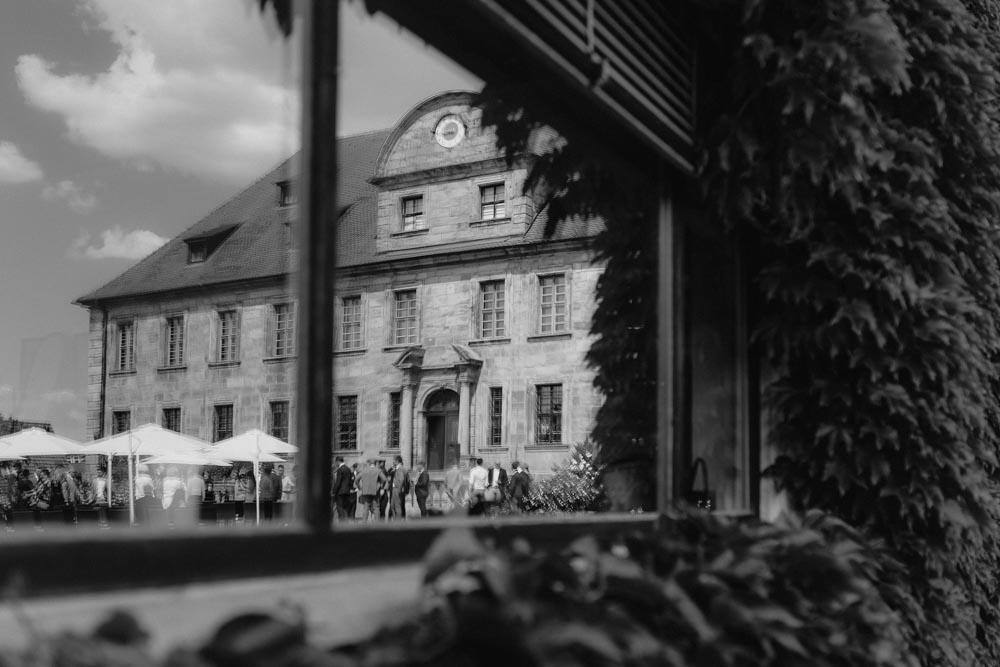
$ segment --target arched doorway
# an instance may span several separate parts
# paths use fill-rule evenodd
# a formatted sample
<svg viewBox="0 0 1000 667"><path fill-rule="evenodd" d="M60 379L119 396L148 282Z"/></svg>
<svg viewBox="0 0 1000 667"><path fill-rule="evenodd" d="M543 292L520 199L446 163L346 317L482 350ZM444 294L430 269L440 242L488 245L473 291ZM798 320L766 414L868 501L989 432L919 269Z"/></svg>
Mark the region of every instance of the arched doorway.
<svg viewBox="0 0 1000 667"><path fill-rule="evenodd" d="M459 459L460 451L458 441L459 407L459 397L456 392L448 389L441 389L432 393L426 400L424 409L426 422L426 465L428 470L441 470Z"/></svg>

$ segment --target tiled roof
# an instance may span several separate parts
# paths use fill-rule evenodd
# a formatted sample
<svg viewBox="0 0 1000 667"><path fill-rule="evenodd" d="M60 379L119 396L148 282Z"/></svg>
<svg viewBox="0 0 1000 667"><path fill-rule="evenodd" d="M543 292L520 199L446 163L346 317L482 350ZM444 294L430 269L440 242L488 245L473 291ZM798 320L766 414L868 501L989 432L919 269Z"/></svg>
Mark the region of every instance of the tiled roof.
<svg viewBox="0 0 1000 667"><path fill-rule="evenodd" d="M298 160L296 156L284 162L147 257L101 287L79 298L76 302L84 305L105 300L159 293L230 282L282 276L289 272L291 231L289 222L295 208L279 208L277 183L297 177ZM338 139L337 206L340 215L337 225L336 266L347 267L372 263L384 259L376 256L377 191L370 181L378 154L391 130L382 130ZM233 225L237 226L203 262L188 264L188 242L222 233ZM600 222L573 220L558 226L554 239L594 235L603 227ZM518 245L542 241L545 222L544 210L524 236L505 239L499 245ZM495 239L489 245L498 245Z"/></svg>

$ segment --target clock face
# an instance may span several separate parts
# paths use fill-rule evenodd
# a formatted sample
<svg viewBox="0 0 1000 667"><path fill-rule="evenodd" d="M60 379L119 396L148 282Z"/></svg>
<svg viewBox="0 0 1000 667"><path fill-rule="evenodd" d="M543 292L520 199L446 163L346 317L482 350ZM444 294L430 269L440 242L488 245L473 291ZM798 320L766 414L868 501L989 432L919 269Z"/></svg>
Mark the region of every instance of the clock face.
<svg viewBox="0 0 1000 667"><path fill-rule="evenodd" d="M458 116L453 115L449 115L440 120L435 129L435 138L440 145L446 148L450 148L459 144L463 139L465 135L465 125Z"/></svg>

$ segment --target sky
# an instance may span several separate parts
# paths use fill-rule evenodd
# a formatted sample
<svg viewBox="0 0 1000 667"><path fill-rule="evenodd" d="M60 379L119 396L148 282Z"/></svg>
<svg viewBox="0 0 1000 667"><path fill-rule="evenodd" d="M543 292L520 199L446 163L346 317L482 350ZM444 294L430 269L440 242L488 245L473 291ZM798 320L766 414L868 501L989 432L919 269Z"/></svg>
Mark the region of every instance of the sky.
<svg viewBox="0 0 1000 667"><path fill-rule="evenodd" d="M86 415L87 311L72 302L108 281L187 228L299 148L299 39L283 40L253 0L0 0L0 295L0 413L26 420L51 421L57 432L83 441ZM478 90L482 82L382 16L369 17L360 0L342 2L338 133L349 134L390 127L419 102L443 90Z"/></svg>

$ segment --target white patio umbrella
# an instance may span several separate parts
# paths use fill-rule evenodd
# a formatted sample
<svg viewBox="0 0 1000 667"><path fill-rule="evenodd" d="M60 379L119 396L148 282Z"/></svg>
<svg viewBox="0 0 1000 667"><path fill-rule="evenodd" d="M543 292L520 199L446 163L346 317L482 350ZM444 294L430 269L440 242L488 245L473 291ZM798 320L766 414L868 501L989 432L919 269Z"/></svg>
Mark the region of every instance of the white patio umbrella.
<svg viewBox="0 0 1000 667"><path fill-rule="evenodd" d="M130 523L135 522L134 494L133 460L140 455L160 455L199 452L209 444L200 439L175 432L155 424L149 423L134 429L92 442L84 448L88 453L103 454L110 458L114 456L126 456L128 460L128 491Z"/></svg>
<svg viewBox="0 0 1000 667"><path fill-rule="evenodd" d="M215 455L213 453L205 451L194 451L192 452L181 452L170 454L159 454L142 462L149 464L168 464L202 466L218 466L227 467L232 465L232 461Z"/></svg>
<svg viewBox="0 0 1000 667"><path fill-rule="evenodd" d="M256 524L260 523L259 465L261 462L283 460L275 454L289 454L298 452L298 447L289 444L258 429L251 429L241 434L218 442L210 449L215 455L234 460L252 462L255 486Z"/></svg>
<svg viewBox="0 0 1000 667"><path fill-rule="evenodd" d="M87 453L86 448L77 442L36 427L32 427L13 434L0 438L0 459L29 457L34 456L81 454Z"/></svg>

